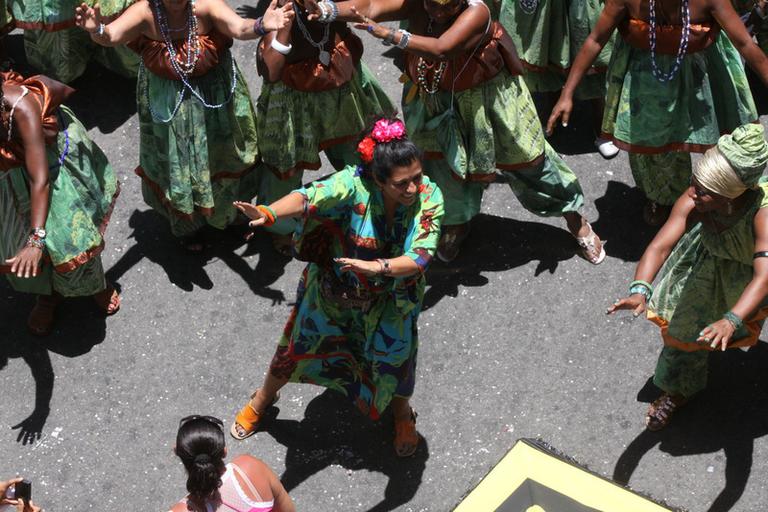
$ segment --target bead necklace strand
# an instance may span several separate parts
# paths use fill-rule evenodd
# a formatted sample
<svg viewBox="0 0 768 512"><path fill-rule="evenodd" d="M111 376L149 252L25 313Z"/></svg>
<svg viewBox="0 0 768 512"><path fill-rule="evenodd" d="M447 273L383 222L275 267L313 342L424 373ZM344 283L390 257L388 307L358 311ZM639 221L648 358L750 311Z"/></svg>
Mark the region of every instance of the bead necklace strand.
<svg viewBox="0 0 768 512"><path fill-rule="evenodd" d="M539 4L539 0L519 0L519 4L522 11L527 14L533 14L536 10Z"/></svg>
<svg viewBox="0 0 768 512"><path fill-rule="evenodd" d="M657 44L656 21L656 4L655 0L649 0L649 41L651 57L652 71L655 78L661 82L667 82L672 80L678 72L687 52L691 26L689 0L680 0L680 12L682 21L681 40L673 65L669 72L662 72L657 64L656 55Z"/></svg>
<svg viewBox="0 0 768 512"><path fill-rule="evenodd" d="M304 38L314 47L319 50L319 60L324 66L328 66L330 63L330 54L325 50L325 46L329 39L330 27L330 23L324 25L324 30L322 38L319 42L315 42L305 26L301 18L300 9L295 0L293 0L293 7L296 14L295 19Z"/></svg>

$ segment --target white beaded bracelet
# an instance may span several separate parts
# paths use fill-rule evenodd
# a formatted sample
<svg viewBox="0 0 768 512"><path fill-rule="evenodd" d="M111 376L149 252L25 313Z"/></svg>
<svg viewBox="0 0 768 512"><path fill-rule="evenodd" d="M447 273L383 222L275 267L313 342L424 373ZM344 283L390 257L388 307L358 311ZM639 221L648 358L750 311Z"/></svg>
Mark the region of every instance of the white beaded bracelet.
<svg viewBox="0 0 768 512"><path fill-rule="evenodd" d="M272 40L270 45L274 50L283 55L287 55L291 52L292 48L292 44L285 45L278 41L275 36Z"/></svg>

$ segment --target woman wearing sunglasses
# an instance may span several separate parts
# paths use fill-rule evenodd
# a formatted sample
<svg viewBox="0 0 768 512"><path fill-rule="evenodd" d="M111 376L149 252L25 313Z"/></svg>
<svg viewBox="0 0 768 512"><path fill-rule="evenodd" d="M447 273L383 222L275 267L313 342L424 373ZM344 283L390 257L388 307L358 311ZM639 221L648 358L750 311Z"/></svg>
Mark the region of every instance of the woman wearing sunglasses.
<svg viewBox="0 0 768 512"><path fill-rule="evenodd" d="M722 135L716 147L708 150L695 167L688 190L676 201L668 220L649 246L639 263L627 298L618 301L607 310L609 314L621 309L632 310L636 317L648 309L647 317L660 327L664 346L658 360L653 381L664 392L650 407L645 418L648 430L659 430L667 425L673 412L705 388L707 381L707 351L755 345L764 320L768 314L768 179L762 177L768 158L768 150L763 127L757 123L738 127L731 135ZM655 292L652 283L658 274Z"/></svg>
<svg viewBox="0 0 768 512"><path fill-rule="evenodd" d="M188 495L171 508L171 512L295 512L294 504L277 477L262 461L249 455L240 455L231 462L225 464L224 459L227 454L222 420L211 416L195 416L184 417L180 423L174 451L183 463L188 474L187 485Z"/></svg>

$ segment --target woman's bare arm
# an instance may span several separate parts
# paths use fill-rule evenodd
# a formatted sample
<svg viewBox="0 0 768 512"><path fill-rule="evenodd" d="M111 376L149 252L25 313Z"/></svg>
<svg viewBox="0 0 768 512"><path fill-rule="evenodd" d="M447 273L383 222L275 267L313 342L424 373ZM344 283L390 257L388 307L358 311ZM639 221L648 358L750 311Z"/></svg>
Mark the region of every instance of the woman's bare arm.
<svg viewBox="0 0 768 512"><path fill-rule="evenodd" d="M153 24L153 15L149 3L145 0L139 0L126 9L119 17L110 23L104 25L103 33L99 34L99 29L102 19L99 6L91 7L84 3L76 8L75 24L90 34L92 40L102 46L111 47L123 45L135 39L149 31Z"/></svg>

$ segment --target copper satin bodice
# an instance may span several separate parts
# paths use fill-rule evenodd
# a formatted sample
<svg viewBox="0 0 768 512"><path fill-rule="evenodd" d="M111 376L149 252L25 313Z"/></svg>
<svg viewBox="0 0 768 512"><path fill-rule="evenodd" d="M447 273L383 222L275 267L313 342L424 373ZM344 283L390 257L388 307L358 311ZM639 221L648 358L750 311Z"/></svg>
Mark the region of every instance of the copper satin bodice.
<svg viewBox="0 0 768 512"><path fill-rule="evenodd" d="M169 52L167 51L165 42L151 39L143 35L126 45L141 56L146 68L154 74L166 79L175 80L180 79L171 64ZM191 76L196 77L203 76L220 63L225 51L232 46L233 40L214 29L207 34L198 36L200 48L200 55ZM181 64L186 62L188 49L186 37L173 42L177 62Z"/></svg>
<svg viewBox="0 0 768 512"><path fill-rule="evenodd" d="M350 81L353 77L363 53L363 45L361 39L348 29L339 34L340 38L335 47L330 50L330 63L328 67L322 65L318 57L307 59L297 62L285 64L281 76L281 81L287 86L293 89L305 92L319 92L338 88ZM260 43L260 49L263 53L267 43L263 38Z"/></svg>
<svg viewBox="0 0 768 512"><path fill-rule="evenodd" d="M5 83L26 86L29 91L27 97L38 102L41 110L41 121L45 144L49 145L55 143L59 130L58 120L56 114L58 107L75 91L71 87L42 75L36 75L26 79L14 71L1 73ZM0 142L0 171L6 171L24 164L25 160L24 150L20 137L16 136L19 130L15 130L11 141L7 141L5 130L0 130L2 134Z"/></svg>
<svg viewBox="0 0 768 512"><path fill-rule="evenodd" d="M633 18L628 18L617 26L623 39L634 48L646 50L650 50L650 41L649 37L650 25L645 21ZM715 42L720 31L720 26L715 22L701 24L692 24L686 53L690 54L699 52L709 47ZM682 29L682 25L664 25L656 27L657 38L656 43L656 50L658 54L677 55L680 44Z"/></svg>
<svg viewBox="0 0 768 512"><path fill-rule="evenodd" d="M454 85L454 73L461 73L455 80L455 86L452 90L459 91L470 89L490 80L505 68L513 75L519 75L523 73L523 69L512 40L503 27L499 22L493 21L490 28L490 38L477 49L474 53L470 50L459 56L449 60L439 84L441 90L450 91ZM406 53L406 72L413 82L417 83L417 68L419 57L410 53Z"/></svg>

